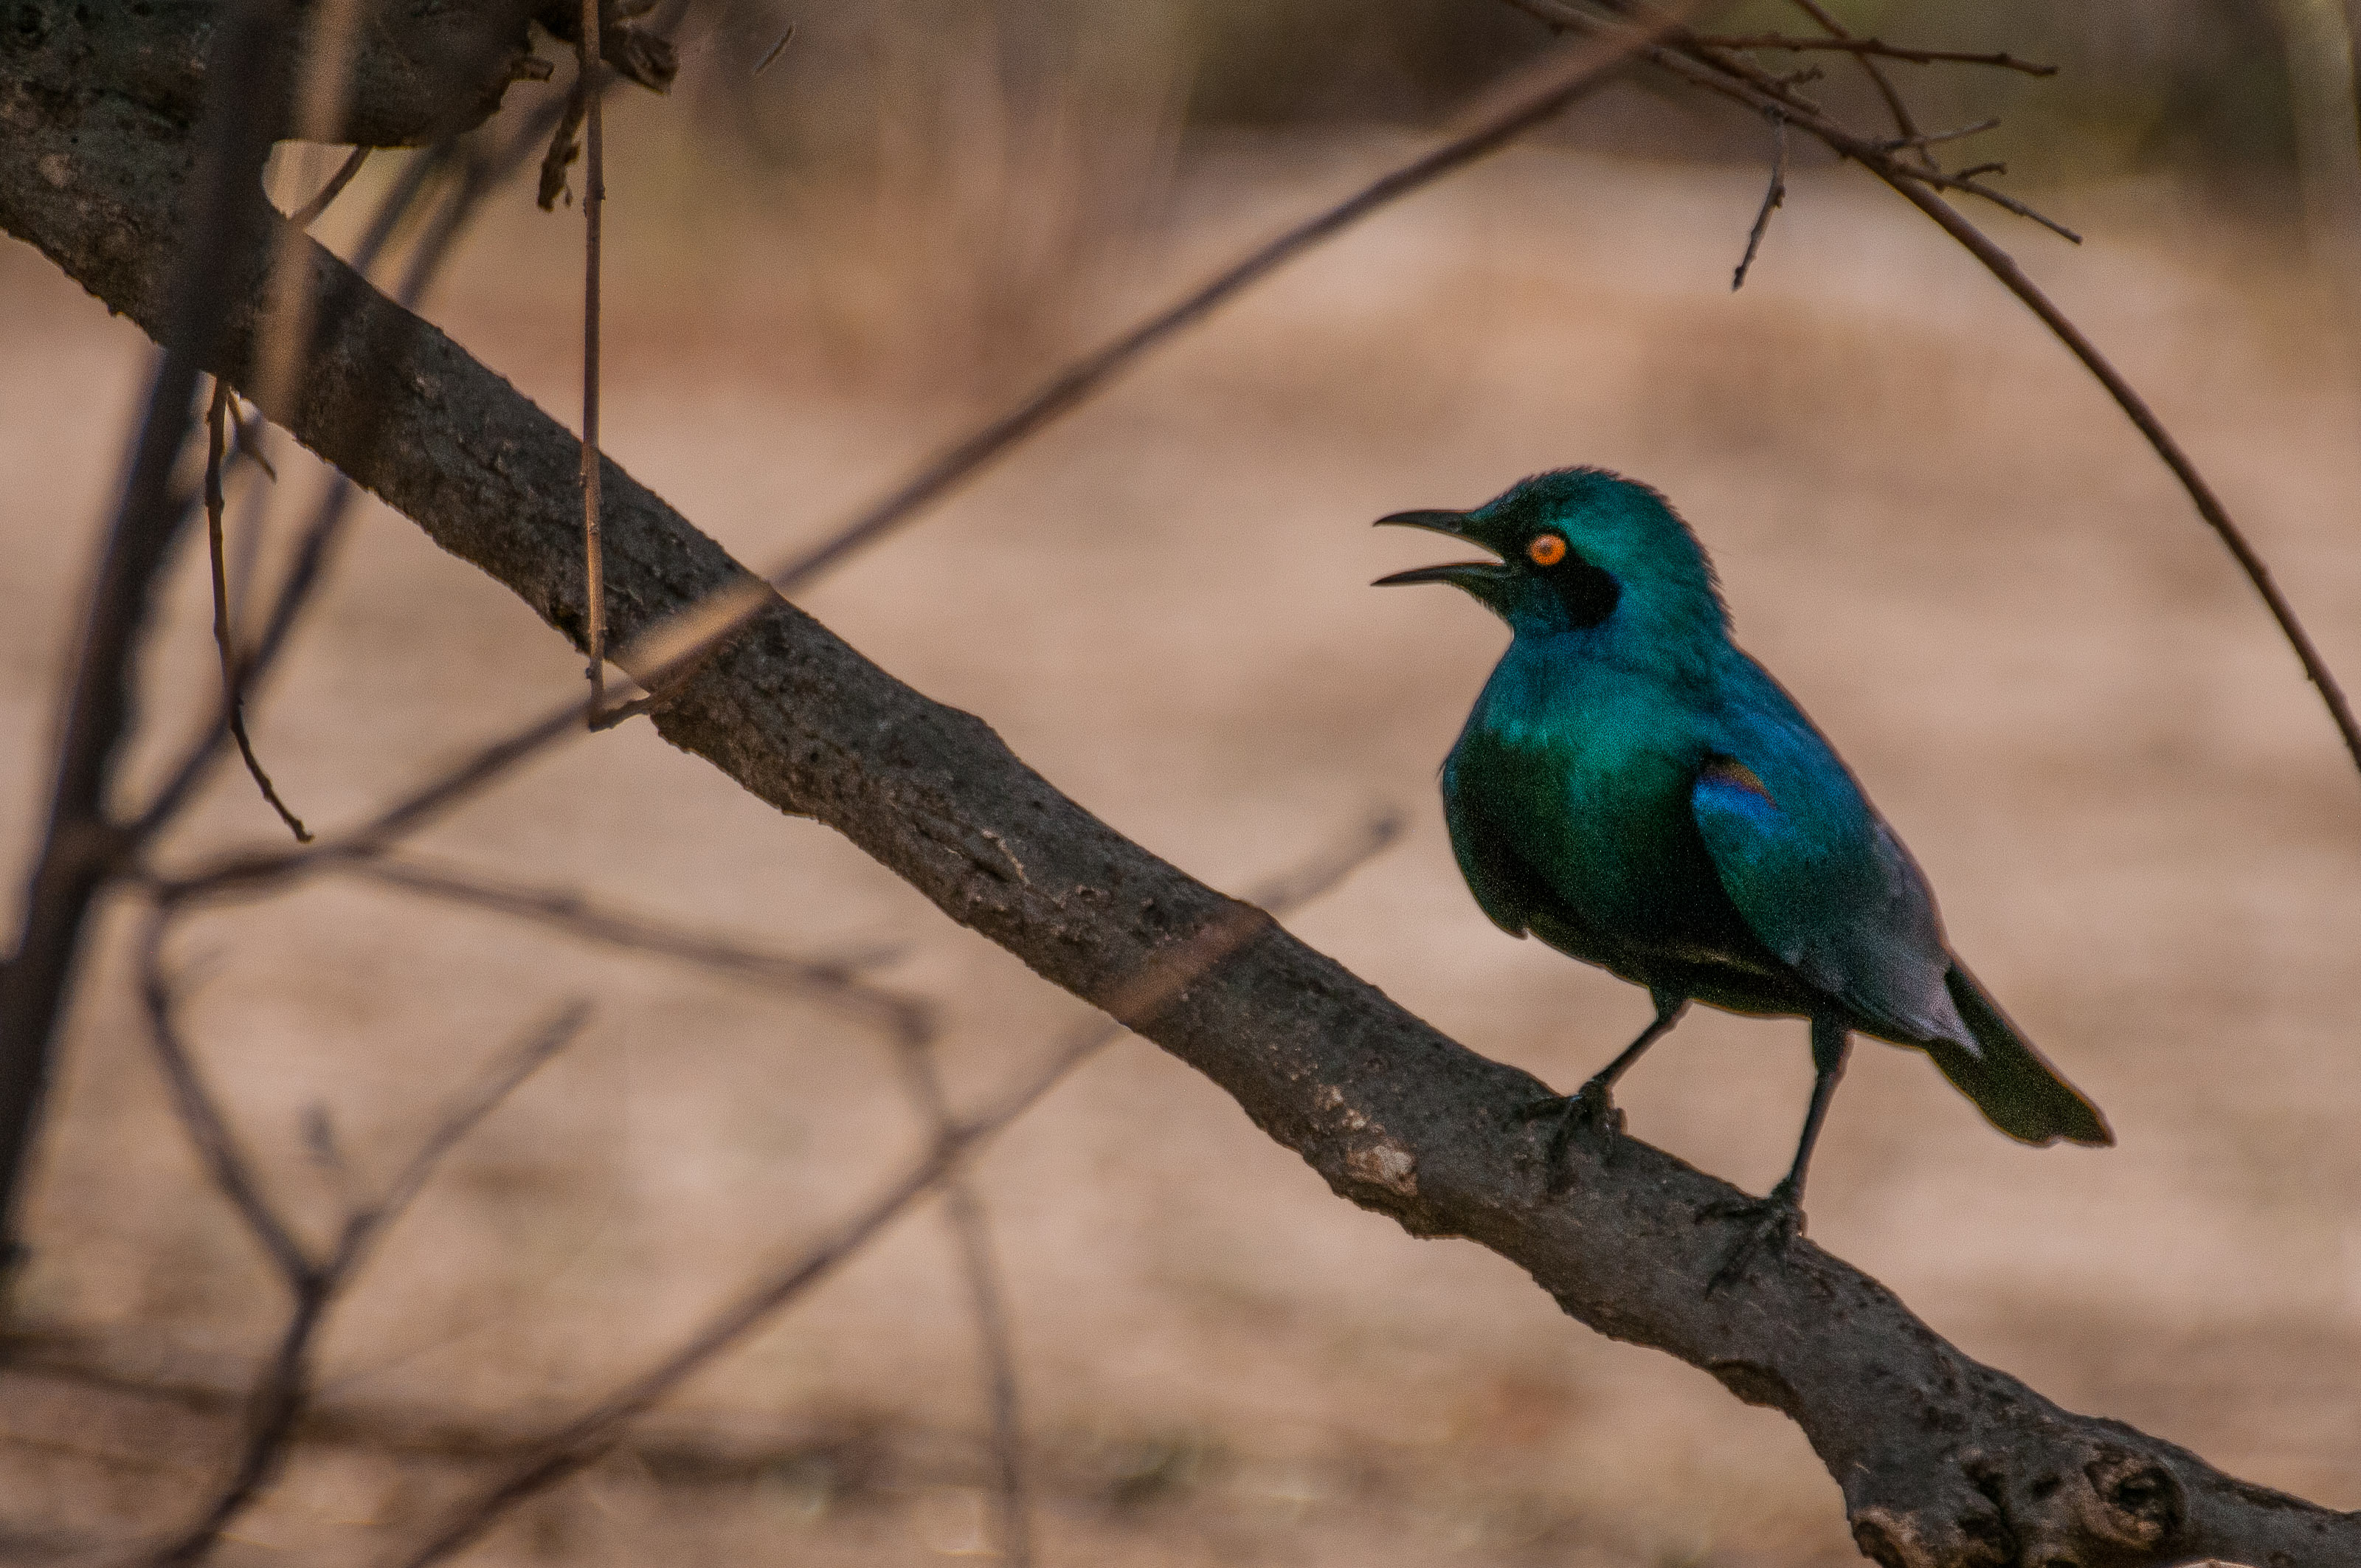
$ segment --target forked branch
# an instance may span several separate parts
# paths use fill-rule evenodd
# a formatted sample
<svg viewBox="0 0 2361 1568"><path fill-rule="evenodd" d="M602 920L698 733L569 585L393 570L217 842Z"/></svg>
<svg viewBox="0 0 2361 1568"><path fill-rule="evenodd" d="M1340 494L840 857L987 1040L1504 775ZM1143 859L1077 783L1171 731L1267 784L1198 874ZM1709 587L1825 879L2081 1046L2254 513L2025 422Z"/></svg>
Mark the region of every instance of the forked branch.
<svg viewBox="0 0 2361 1568"><path fill-rule="evenodd" d="M179 1019L178 992L165 966L164 942L182 906L166 902L150 912L140 945L140 973L151 1047L177 1113L211 1181L253 1235L290 1296L290 1311L275 1351L249 1396L244 1436L224 1483L189 1527L148 1557L154 1568L177 1568L204 1560L227 1527L257 1499L284 1462L309 1399L313 1351L329 1311L370 1256L379 1239L422 1190L440 1159L579 1030L588 1013L579 1003L564 1009L502 1056L449 1103L408 1160L375 1199L348 1212L326 1252L315 1255L275 1201L184 1041Z"/></svg>

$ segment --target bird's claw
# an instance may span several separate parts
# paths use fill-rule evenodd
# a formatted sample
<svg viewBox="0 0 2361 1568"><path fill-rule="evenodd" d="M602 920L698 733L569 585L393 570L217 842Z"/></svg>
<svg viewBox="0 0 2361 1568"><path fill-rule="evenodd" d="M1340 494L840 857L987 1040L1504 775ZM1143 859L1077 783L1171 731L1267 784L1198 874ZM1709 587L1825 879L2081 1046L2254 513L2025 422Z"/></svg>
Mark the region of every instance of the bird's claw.
<svg viewBox="0 0 2361 1568"><path fill-rule="evenodd" d="M1551 1198L1562 1197L1573 1185L1573 1172L1567 1157L1576 1136L1588 1131L1620 1131L1621 1117L1611 1100L1607 1085L1596 1079L1587 1081L1572 1094L1545 1096L1524 1108L1521 1116L1529 1123L1555 1118L1544 1158L1545 1190Z"/></svg>
<svg viewBox="0 0 2361 1568"><path fill-rule="evenodd" d="M1789 1181L1784 1179L1763 1199L1740 1198L1707 1204L1697 1212L1696 1223L1734 1219L1744 1223L1740 1237L1722 1259L1705 1287L1708 1295L1742 1275L1758 1253L1780 1254L1806 1227L1798 1194Z"/></svg>

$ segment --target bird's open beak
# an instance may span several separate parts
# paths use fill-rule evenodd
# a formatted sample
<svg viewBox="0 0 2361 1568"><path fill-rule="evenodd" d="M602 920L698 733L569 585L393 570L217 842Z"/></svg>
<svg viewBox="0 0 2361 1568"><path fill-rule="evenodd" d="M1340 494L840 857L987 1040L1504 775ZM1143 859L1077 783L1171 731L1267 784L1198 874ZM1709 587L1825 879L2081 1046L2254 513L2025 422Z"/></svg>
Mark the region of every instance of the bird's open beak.
<svg viewBox="0 0 2361 1568"><path fill-rule="evenodd" d="M1465 587L1472 581L1498 576L1503 569L1499 563L1480 561L1449 564L1400 572L1376 580L1371 586L1401 586L1439 581ZM1451 510L1424 510L1398 512L1377 520L1377 526L1400 526L1418 528L1456 538L1468 538L1466 514Z"/></svg>

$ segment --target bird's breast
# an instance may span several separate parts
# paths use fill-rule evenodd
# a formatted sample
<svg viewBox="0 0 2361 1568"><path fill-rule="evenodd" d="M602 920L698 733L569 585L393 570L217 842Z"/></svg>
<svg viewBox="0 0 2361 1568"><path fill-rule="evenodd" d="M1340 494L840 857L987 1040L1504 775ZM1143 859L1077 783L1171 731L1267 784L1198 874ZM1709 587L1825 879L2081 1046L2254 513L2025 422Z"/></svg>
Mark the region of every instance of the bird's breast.
<svg viewBox="0 0 2361 1568"><path fill-rule="evenodd" d="M1493 834L1585 923L1634 942L1711 946L1722 921L1701 917L1701 905L1726 902L1696 827L1688 794L1708 750L1699 718L1669 694L1641 682L1607 681L1593 672L1568 672L1546 683L1504 663L1505 681L1496 674L1454 754L1449 778L1469 809L1454 815Z"/></svg>

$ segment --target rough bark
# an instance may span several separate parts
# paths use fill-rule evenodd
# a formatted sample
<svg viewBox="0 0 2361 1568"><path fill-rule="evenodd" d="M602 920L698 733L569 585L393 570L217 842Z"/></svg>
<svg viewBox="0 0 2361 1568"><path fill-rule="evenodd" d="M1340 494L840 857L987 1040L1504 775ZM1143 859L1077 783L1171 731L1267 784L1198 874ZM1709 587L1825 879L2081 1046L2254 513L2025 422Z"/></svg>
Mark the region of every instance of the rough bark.
<svg viewBox="0 0 2361 1568"><path fill-rule="evenodd" d="M1519 1116L1543 1086L1453 1043L1273 924L1151 1016L1126 1020L1229 1091L1263 1130L1301 1155L1341 1195L1426 1236L1466 1236L1518 1263L1573 1317L1606 1333L1672 1353L1798 1423L1841 1488L1857 1542L1879 1563L1913 1568L2125 1568L2216 1557L2274 1568L2361 1563L2361 1519L2230 1478L2190 1453L2112 1421L2074 1415L1947 1344L1874 1280L1804 1241L1717 1293L1704 1289L1732 1234L1700 1214L1733 1190L1646 1145L1612 1132L1576 1144L1571 1190L1545 1192L1543 1134ZM1239 906L1112 831L1029 769L981 721L906 688L793 607L775 600L657 721L663 733L772 804L838 828L945 910L1081 998L1120 1009L1126 981ZM575 438L462 350L313 247L306 254L320 335L269 416L512 591L578 645L581 580ZM0 223L149 333L160 332L192 143L170 100L60 68L57 49L77 47L62 6L0 4ZM605 469L607 611L619 643L749 573L611 463ZM238 384L253 350L260 250L243 268L221 372ZM52 20L46 38L6 24L29 11Z"/></svg>

